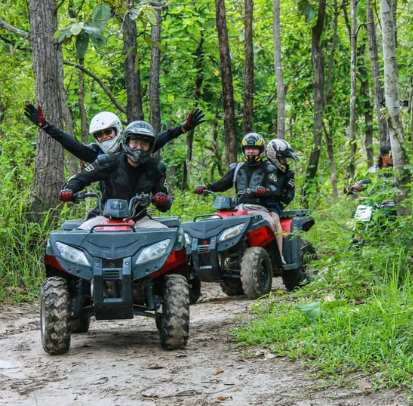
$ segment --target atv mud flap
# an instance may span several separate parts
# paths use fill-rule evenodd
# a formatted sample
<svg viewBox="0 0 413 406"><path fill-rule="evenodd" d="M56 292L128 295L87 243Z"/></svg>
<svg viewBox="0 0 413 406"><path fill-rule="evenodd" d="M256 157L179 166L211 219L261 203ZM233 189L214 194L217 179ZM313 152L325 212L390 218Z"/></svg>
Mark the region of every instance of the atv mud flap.
<svg viewBox="0 0 413 406"><path fill-rule="evenodd" d="M288 264L283 266L284 270L297 269L300 265L300 249L301 237L293 235L288 235L284 238L283 247L283 255L286 262Z"/></svg>
<svg viewBox="0 0 413 406"><path fill-rule="evenodd" d="M122 268L103 268L101 259L96 258L94 265L93 290L95 313L96 320L129 319L133 318L132 282L131 258L124 258ZM121 287L119 297L113 294L109 298L107 287L107 282L114 283L118 283Z"/></svg>

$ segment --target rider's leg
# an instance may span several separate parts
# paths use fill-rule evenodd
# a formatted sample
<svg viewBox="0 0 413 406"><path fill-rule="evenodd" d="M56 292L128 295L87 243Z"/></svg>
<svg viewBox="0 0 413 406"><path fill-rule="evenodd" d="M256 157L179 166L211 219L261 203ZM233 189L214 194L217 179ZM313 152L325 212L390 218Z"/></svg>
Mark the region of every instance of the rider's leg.
<svg viewBox="0 0 413 406"><path fill-rule="evenodd" d="M270 212L270 214L274 222L276 230L275 234L277 243L281 256L283 257L283 232L281 224L279 215L275 212Z"/></svg>
<svg viewBox="0 0 413 406"><path fill-rule="evenodd" d="M98 217L94 217L86 221L80 226L77 228L85 230L90 230L93 226L98 225L102 223L102 221L106 219L104 216L96 216Z"/></svg>
<svg viewBox="0 0 413 406"><path fill-rule="evenodd" d="M141 219L137 221L136 222L136 227L139 228L168 228L167 226L160 222L149 218L150 217L146 216Z"/></svg>

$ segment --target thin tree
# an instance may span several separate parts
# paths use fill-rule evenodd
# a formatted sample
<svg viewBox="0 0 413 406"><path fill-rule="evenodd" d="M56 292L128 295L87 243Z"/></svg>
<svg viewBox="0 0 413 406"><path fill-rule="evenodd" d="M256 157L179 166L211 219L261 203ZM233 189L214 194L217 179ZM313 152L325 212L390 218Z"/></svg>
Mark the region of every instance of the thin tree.
<svg viewBox="0 0 413 406"><path fill-rule="evenodd" d="M226 168L228 169L231 163L236 162L237 158L235 122L234 107L233 84L229 43L226 21L225 0L215 0L216 8L216 22L218 34L219 45L221 65L222 87L224 111L224 122L225 144L226 151L225 160Z"/></svg>
<svg viewBox="0 0 413 406"><path fill-rule="evenodd" d="M245 37L244 42L245 64L244 96L243 97L244 101L243 120L243 134L245 135L253 130L253 117L254 85L254 65L253 42L253 0L244 0L245 8Z"/></svg>
<svg viewBox="0 0 413 406"><path fill-rule="evenodd" d="M398 176L398 184L396 188L396 197L397 211L398 215L407 215L411 214L411 204L409 200L410 179L410 175L406 167L408 161L404 143L403 127L401 119L400 108L397 69L397 62L396 47L394 31L394 23L391 0L380 0L380 8L382 24L382 36L384 67L385 98L390 139L394 163L394 167Z"/></svg>
<svg viewBox="0 0 413 406"><path fill-rule="evenodd" d="M389 144L389 137L387 129L387 124L385 116L381 112L382 104L384 97L383 84L380 77L376 33L376 27L373 10L371 4L371 0L367 0L366 6L367 14L367 31L369 42L369 51L374 89L375 96L376 114L379 129L380 141L381 146Z"/></svg>
<svg viewBox="0 0 413 406"><path fill-rule="evenodd" d="M319 0L318 15L316 24L312 29L312 59L314 70L314 115L313 138L313 144L306 172L306 177L303 188L303 205L308 208L308 195L312 185L314 184L319 162L323 129L324 88L324 57L320 43L322 34L324 29L325 16L326 12L326 0Z"/></svg>
<svg viewBox="0 0 413 406"><path fill-rule="evenodd" d="M350 122L349 129L350 151L349 174L352 181L354 180L355 172L355 157L357 149L356 136L356 118L357 112L356 108L357 96L356 94L357 90L357 6L358 0L351 0L351 27L350 36L351 50L350 73L351 80L350 103Z"/></svg>
<svg viewBox="0 0 413 406"><path fill-rule="evenodd" d="M273 30L274 52L274 60L275 72L277 83L277 137L285 140L285 93L283 77L282 60L281 45L280 22L280 0L273 0Z"/></svg>

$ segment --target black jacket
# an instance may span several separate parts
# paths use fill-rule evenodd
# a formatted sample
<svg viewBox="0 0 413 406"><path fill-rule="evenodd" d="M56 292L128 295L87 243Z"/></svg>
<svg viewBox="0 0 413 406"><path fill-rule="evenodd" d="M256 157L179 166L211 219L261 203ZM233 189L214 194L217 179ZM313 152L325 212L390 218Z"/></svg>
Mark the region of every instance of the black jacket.
<svg viewBox="0 0 413 406"><path fill-rule="evenodd" d="M92 183L96 181L103 181L105 186L106 193L102 200L103 205L107 199L124 199L128 201L137 194L143 193L148 194L150 193L155 194L160 192L167 193L166 182L165 180L166 168L163 163L151 158L143 164L135 168L128 163L126 155L122 152L109 155L102 155L98 157L96 161L86 167L84 171L70 178L65 187L76 193ZM146 215L146 210L143 210L137 218L136 214L143 209L138 207L133 214L135 219L139 219ZM172 200L168 206L159 207L159 210L166 211L171 207Z"/></svg>
<svg viewBox="0 0 413 406"><path fill-rule="evenodd" d="M94 143L87 145L80 142L74 137L68 134L52 125L50 125L43 129L47 134L57 141L69 152L78 158L86 162L91 163L95 161L99 155L103 154L103 152L98 145ZM165 144L183 134L181 125L174 128L169 129L158 134L155 139L154 152L162 148Z"/></svg>
<svg viewBox="0 0 413 406"><path fill-rule="evenodd" d="M240 203L258 204L268 208L273 208L280 211L279 206L282 203L286 205L290 203L294 197L294 171L289 169L286 174L267 161L262 161L259 165L251 166L244 163L239 167L234 184L234 174L238 164L232 164L229 171L219 180L208 185L209 189L216 192L221 192L227 190L235 185L236 193L246 189L254 189L259 186L265 187L267 191L266 195L261 197L243 197L240 201Z"/></svg>

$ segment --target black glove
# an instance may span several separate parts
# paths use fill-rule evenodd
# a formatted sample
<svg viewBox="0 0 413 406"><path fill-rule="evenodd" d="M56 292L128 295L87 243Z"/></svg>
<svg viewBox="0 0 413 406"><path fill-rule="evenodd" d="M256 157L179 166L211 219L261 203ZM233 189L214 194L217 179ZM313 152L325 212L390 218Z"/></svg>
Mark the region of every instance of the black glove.
<svg viewBox="0 0 413 406"><path fill-rule="evenodd" d="M204 117L202 110L198 109L194 110L192 110L185 121L182 125L182 128L184 133L188 131L192 130L197 126L202 123L205 122Z"/></svg>
<svg viewBox="0 0 413 406"><path fill-rule="evenodd" d="M49 126L49 124L44 118L40 105L39 104L37 109L32 103L26 102L25 109L25 116L34 124L40 128L44 129L45 128Z"/></svg>
<svg viewBox="0 0 413 406"><path fill-rule="evenodd" d="M162 192L158 192L160 193L155 194L152 199L152 203L156 206L163 207L168 206L170 199L168 195Z"/></svg>

